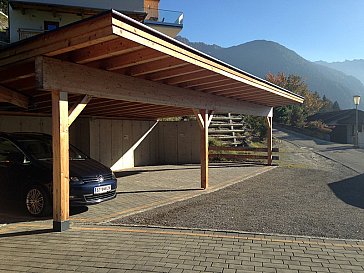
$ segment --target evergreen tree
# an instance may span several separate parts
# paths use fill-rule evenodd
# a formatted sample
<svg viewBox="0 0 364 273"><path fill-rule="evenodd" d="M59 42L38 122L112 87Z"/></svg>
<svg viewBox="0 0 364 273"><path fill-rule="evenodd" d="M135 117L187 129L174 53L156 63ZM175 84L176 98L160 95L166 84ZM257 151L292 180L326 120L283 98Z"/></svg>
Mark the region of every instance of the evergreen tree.
<svg viewBox="0 0 364 273"><path fill-rule="evenodd" d="M333 111L340 111L341 110L338 102L336 100L333 105Z"/></svg>

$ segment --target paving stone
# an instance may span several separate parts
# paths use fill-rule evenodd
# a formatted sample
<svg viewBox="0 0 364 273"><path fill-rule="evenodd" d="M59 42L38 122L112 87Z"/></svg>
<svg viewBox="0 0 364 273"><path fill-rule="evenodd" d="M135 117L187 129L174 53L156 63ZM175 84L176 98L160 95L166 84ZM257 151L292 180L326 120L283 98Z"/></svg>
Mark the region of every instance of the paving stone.
<svg viewBox="0 0 364 273"><path fill-rule="evenodd" d="M151 229L135 227L98 226L75 224L71 230L63 233L48 233L46 237L38 234L19 235L15 237L0 237L0 252L3 256L0 265L0 272L63 272L75 270L81 272L173 272L177 273L192 272L220 272L224 273L235 272L297 272L301 273L310 272L364 272L364 250L360 246L364 242L340 241L340 247L335 247L336 241L318 239L310 244L303 244L306 250L302 252L303 238L273 236L266 235L267 240L277 240L264 242L260 239L255 245L254 234L238 234L233 238L223 238L228 233L222 232L207 232L203 233L190 230ZM14 224L12 233L18 232L37 227L31 224L23 225ZM214 244L214 248L203 248ZM198 234L207 234L203 238ZM0 227L0 234L4 233ZM103 238L98 240L93 238Z"/></svg>

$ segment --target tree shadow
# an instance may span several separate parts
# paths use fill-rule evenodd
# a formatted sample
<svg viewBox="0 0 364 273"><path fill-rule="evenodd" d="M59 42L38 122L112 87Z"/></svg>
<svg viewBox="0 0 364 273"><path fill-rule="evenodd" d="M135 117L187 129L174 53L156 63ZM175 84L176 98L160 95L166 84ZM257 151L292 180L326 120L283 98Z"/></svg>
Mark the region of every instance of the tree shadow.
<svg viewBox="0 0 364 273"><path fill-rule="evenodd" d="M328 185L333 192L334 192L336 196L344 202L352 206L364 209L364 174L360 174L360 175L336 182L331 183Z"/></svg>

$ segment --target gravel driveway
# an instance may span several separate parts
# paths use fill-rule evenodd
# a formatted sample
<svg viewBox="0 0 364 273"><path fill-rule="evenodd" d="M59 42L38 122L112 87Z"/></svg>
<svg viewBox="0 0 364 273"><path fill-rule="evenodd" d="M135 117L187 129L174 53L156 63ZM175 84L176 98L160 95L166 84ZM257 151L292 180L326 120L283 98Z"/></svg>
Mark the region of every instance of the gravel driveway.
<svg viewBox="0 0 364 273"><path fill-rule="evenodd" d="M278 140L277 144L281 150L280 166L271 171L210 194L201 196L149 211L113 221L114 224L130 224L219 229L297 235L301 235L355 239L364 239L364 174L359 175L346 167L323 157L308 149L303 149L287 142Z"/></svg>

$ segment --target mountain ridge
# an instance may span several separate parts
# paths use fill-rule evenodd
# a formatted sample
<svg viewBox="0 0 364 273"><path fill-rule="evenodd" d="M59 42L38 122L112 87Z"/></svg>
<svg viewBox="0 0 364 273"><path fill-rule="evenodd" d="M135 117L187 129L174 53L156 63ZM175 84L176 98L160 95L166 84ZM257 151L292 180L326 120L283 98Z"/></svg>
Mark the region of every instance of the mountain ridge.
<svg viewBox="0 0 364 273"><path fill-rule="evenodd" d="M348 75L356 77L358 79L364 84L364 59L356 59L354 60L346 60L342 62L333 62L317 61L316 63L335 69L344 73Z"/></svg>
<svg viewBox="0 0 364 273"><path fill-rule="evenodd" d="M317 92L322 96L324 95L333 101L338 101L342 108L353 108L352 96L358 93L359 95L364 96L364 86L357 78L347 75L340 71L317 63L306 60L295 52L274 41L260 40L251 41L246 43L225 48L215 45L210 45L200 42L191 42L187 39L182 37L177 37L178 40L190 46L247 72L264 79L268 73L276 74L282 72L286 74L295 74L300 76L308 85L311 91Z"/></svg>

